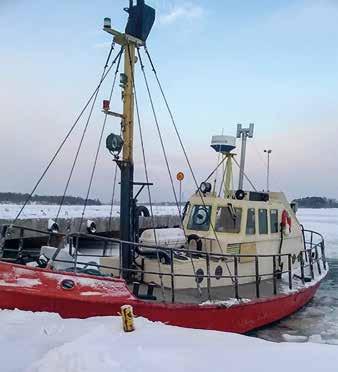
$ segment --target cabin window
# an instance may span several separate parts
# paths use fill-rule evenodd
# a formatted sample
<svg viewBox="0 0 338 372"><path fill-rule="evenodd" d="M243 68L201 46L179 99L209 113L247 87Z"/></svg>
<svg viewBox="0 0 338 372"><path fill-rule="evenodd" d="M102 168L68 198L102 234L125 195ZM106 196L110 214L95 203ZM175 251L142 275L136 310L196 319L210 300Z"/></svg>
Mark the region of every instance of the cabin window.
<svg viewBox="0 0 338 372"><path fill-rule="evenodd" d="M242 209L240 208L235 208L230 205L226 207L217 207L216 223L216 227L215 227L217 232L236 233L240 232L241 225Z"/></svg>
<svg viewBox="0 0 338 372"><path fill-rule="evenodd" d="M267 214L267 210L265 209L259 209L259 233L262 234L268 234L268 227Z"/></svg>
<svg viewBox="0 0 338 372"><path fill-rule="evenodd" d="M247 211L247 219L246 230L246 234L251 235L255 234L255 209L253 208L249 208Z"/></svg>
<svg viewBox="0 0 338 372"><path fill-rule="evenodd" d="M278 222L278 210L276 209L271 209L270 212L270 225L271 233L277 233L279 229L277 228L279 227Z"/></svg>
<svg viewBox="0 0 338 372"><path fill-rule="evenodd" d="M188 229L192 230L196 230L205 231L209 230L211 211L211 206L209 205L203 206L205 205L194 205L192 208L188 224Z"/></svg>

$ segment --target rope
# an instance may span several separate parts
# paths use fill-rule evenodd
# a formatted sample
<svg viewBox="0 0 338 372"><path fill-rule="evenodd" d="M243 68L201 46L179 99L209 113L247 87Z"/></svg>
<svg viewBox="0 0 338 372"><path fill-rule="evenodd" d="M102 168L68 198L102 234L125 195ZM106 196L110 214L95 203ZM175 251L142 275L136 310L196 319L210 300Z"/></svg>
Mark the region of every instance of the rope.
<svg viewBox="0 0 338 372"><path fill-rule="evenodd" d="M149 99L151 104L153 115L157 130L160 141L163 154L170 179L172 189L175 200L179 215L180 219L181 226L183 229L185 235L186 235L183 223L181 216L181 212L173 181L173 179L170 168L167 155L166 153L162 135L159 125L156 113L154 107L152 96L149 87L148 81L145 72L144 67L141 56L138 49L139 60L140 58L140 63L144 78L148 94ZM194 262L190 251L190 258L194 274L196 278L196 271ZM201 295L201 291L200 286L198 280L196 280L197 287L200 297ZM188 247L189 250L189 244Z"/></svg>
<svg viewBox="0 0 338 372"><path fill-rule="evenodd" d="M106 112L105 115L100 135L93 165L91 174L84 205L82 212L79 228L79 232L80 232L82 227L84 216L88 201L89 196L91 189L94 176L96 168L98 157L101 145L104 132L106 125L108 115ZM118 61L114 76L114 78L109 98L110 101L115 87L116 82L117 74L118 73L121 60L122 52L123 52L123 48L122 46L118 55L115 59L115 62Z"/></svg>
<svg viewBox="0 0 338 372"><path fill-rule="evenodd" d="M100 88L103 82L111 70L112 64L107 70L103 78L102 78L94 91L87 101L80 113L77 117L74 123L62 141L54 154L38 180L29 195L26 199L23 205L16 216L11 223L12 225L16 223L22 212L30 200L36 190L47 173L53 163L57 157L73 131L84 113L97 92Z"/></svg>
<svg viewBox="0 0 338 372"><path fill-rule="evenodd" d="M220 185L218 196L219 197L221 196L222 188L224 187L224 183L226 172L226 167L223 167L223 173Z"/></svg>
<svg viewBox="0 0 338 372"><path fill-rule="evenodd" d="M98 96L99 90L97 90L96 94L95 94L85 126L81 137L80 143L79 143L75 157L69 174L64 191L58 210L55 221L57 222L63 205L73 173L77 162L80 151L82 147L83 141L88 128L89 123L92 116L93 110ZM108 66L109 60L113 51L115 44L116 43L112 42L110 50L108 56L101 78L102 81L102 79ZM119 53L114 60L112 64L115 64L116 61L119 57L120 51Z"/></svg>
<svg viewBox="0 0 338 372"><path fill-rule="evenodd" d="M173 115L166 97L164 93L162 85L158 77L157 72L155 68L152 60L147 48L145 46L145 51L150 63L158 85L163 99L169 114L176 134L183 152L188 166L193 178L199 196L201 200L204 207L206 208L206 206L203 195L200 190L192 167L190 162L182 140L180 135ZM217 235L213 224L210 218L210 225L212 229L214 235L219 249L221 253L223 252ZM226 263L227 270L231 276L232 281L234 281L230 269Z"/></svg>
<svg viewBox="0 0 338 372"><path fill-rule="evenodd" d="M218 164L215 168L209 175L205 180L205 182L209 180L218 169L224 162L226 158L227 157L223 157L222 161L218 163Z"/></svg>

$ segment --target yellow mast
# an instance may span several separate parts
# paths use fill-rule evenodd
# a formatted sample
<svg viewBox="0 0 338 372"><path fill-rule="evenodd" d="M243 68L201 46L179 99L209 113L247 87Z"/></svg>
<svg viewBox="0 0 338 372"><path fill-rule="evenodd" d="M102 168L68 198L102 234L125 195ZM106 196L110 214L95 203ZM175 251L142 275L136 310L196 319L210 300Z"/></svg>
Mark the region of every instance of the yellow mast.
<svg viewBox="0 0 338 372"><path fill-rule="evenodd" d="M126 40L124 55L124 74L126 78L126 84L124 85L123 96L123 110L122 131L122 135L124 143L123 148L123 161L133 164L133 148L134 114L134 96L133 81L134 75L135 53L135 43Z"/></svg>
<svg viewBox="0 0 338 372"><path fill-rule="evenodd" d="M135 6L133 0L129 0L129 8L124 8L129 15L124 34L111 28L111 20L105 17L104 24L104 30L114 36L114 42L124 47L124 72L121 76L120 85L122 88L123 114L114 115L122 118L121 129L122 133L123 145L122 160L117 160L121 173L120 212L120 237L123 242L121 247L122 275L126 280L130 280L132 276L131 270L133 262L133 246L124 242L132 242L136 239L135 234L135 220L138 216L135 215L136 202L133 195L134 181L133 147L134 125L134 68L136 60L135 55L136 47L143 46L150 32L155 20L155 10L144 3L144 0L138 0Z"/></svg>

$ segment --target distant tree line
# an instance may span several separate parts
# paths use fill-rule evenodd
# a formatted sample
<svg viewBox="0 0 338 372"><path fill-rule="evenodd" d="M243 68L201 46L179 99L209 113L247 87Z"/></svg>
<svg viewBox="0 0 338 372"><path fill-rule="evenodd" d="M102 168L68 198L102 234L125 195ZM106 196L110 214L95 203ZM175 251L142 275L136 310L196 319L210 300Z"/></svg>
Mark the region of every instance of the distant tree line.
<svg viewBox="0 0 338 372"><path fill-rule="evenodd" d="M304 197L306 198L295 199L294 202L297 202L299 208L338 208L338 201L334 199L330 199L325 197Z"/></svg>
<svg viewBox="0 0 338 372"><path fill-rule="evenodd" d="M0 203L4 204L7 203L18 204L22 204L26 201L30 194L15 193L7 192L0 192ZM37 204L60 205L62 198L62 196L35 195L30 198L30 204ZM63 204L66 205L83 205L86 200L80 197L69 196L65 196ZM100 205L102 204L99 199L88 199L87 205Z"/></svg>

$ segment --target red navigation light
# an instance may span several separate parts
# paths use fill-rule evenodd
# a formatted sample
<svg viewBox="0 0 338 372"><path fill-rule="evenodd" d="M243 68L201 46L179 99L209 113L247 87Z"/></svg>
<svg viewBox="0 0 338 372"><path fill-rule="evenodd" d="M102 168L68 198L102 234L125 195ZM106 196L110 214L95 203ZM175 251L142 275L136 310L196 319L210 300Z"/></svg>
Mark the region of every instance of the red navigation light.
<svg viewBox="0 0 338 372"><path fill-rule="evenodd" d="M105 111L109 111L110 107L110 101L108 100L103 100L103 110Z"/></svg>

